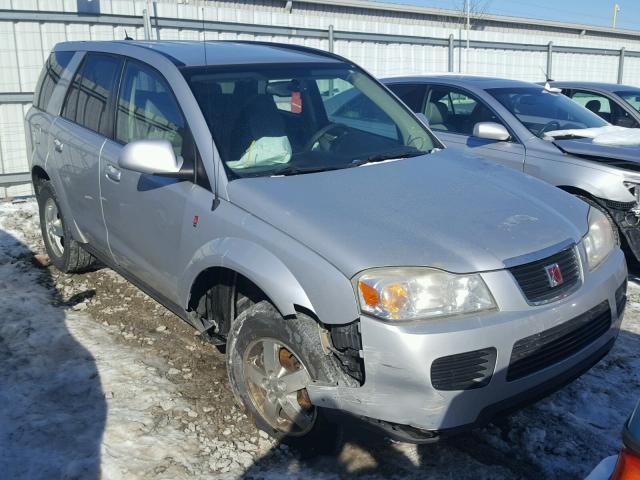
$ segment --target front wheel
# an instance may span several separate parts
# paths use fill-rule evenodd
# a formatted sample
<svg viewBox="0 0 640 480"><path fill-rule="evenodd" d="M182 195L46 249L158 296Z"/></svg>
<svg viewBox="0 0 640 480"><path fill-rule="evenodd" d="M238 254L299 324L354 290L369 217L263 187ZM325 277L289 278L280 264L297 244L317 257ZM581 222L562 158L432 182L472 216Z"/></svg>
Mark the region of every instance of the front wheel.
<svg viewBox="0 0 640 480"><path fill-rule="evenodd" d="M328 421L322 409L312 405L307 394L306 387L314 380L335 383L336 367L331 356L326 355L322 348L317 322L301 314L295 319L284 319L268 301L261 301L242 313L234 322L227 342L227 365L230 383L237 399L243 404L258 427L280 441L304 450L314 450L333 451L339 442L341 432L338 426Z"/></svg>

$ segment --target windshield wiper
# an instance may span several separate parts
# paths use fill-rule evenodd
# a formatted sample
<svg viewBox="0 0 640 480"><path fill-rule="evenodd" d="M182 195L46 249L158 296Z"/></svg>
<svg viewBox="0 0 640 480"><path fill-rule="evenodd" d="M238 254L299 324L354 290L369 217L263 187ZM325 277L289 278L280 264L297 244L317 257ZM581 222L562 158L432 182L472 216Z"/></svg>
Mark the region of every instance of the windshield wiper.
<svg viewBox="0 0 640 480"><path fill-rule="evenodd" d="M292 165L287 165L273 172L270 176L287 176L321 172L335 170L357 167L366 164L381 162L387 160L413 157L425 154L431 152L427 152L416 150L405 150L392 151L380 154L376 154L362 159L357 159L348 164L344 165L325 166L321 167L317 166L303 167Z"/></svg>
<svg viewBox="0 0 640 480"><path fill-rule="evenodd" d="M315 166L311 167L302 167L289 165L273 172L270 176L287 176L321 172L341 169L347 167L343 166L329 166L319 167Z"/></svg>
<svg viewBox="0 0 640 480"><path fill-rule="evenodd" d="M422 155L430 153L430 151L410 150L397 150L374 155L361 159L357 159L352 162L352 166L359 166L367 164L382 162L388 160L395 159L408 158Z"/></svg>

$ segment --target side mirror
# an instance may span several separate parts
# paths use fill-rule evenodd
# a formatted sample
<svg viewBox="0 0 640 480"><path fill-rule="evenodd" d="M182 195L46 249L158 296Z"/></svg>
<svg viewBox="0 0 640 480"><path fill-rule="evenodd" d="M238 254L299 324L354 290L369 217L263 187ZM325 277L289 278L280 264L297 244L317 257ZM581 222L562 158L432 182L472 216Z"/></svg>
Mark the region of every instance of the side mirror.
<svg viewBox="0 0 640 480"><path fill-rule="evenodd" d="M428 127L429 127L429 121L428 119L424 113L419 112L415 114L421 122Z"/></svg>
<svg viewBox="0 0 640 480"><path fill-rule="evenodd" d="M510 135L506 128L502 125L498 123L492 122L480 122L474 125L473 136L478 138L492 140L502 141L506 141L510 139Z"/></svg>
<svg viewBox="0 0 640 480"><path fill-rule="evenodd" d="M183 169L183 158L180 156L176 157L171 144L168 140L160 139L145 139L131 142L126 145L121 152L118 163L121 168L141 173L183 179L189 179L193 178L193 171L190 169Z"/></svg>

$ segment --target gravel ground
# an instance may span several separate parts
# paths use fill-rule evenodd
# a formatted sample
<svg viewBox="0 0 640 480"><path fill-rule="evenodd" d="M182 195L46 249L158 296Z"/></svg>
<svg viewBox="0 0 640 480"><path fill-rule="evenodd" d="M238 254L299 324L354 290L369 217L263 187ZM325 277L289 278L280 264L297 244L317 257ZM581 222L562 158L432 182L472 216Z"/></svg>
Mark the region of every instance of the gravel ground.
<svg viewBox="0 0 640 480"><path fill-rule="evenodd" d="M40 268L33 264L33 255L43 253L36 204L32 201L0 204L0 417L0 478L57 478L151 478L164 479L193 478L296 478L323 479L356 478L505 479L581 479L604 457L615 453L620 444L620 429L639 396L640 374L640 288L631 277L629 305L620 337L612 352L587 374L551 397L491 426L438 444L418 447L377 438L346 437L337 456L304 459L255 429L241 408L236 405L228 385L223 354L199 338L190 327L108 268L78 275L62 275L52 267Z"/></svg>

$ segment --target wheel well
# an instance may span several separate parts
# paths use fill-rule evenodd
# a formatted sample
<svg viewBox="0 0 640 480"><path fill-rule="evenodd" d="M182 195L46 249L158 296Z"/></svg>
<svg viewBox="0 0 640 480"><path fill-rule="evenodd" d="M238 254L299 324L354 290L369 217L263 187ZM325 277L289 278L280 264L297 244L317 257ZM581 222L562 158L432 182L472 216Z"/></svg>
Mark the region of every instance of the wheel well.
<svg viewBox="0 0 640 480"><path fill-rule="evenodd" d="M583 196L591 199L595 201L596 200L594 196L590 193L577 187L569 186L558 186L561 190L565 191L570 194Z"/></svg>
<svg viewBox="0 0 640 480"><path fill-rule="evenodd" d="M35 194L38 195L41 186L44 181L50 181L50 177L42 167L36 166L32 168L32 180L34 188Z"/></svg>
<svg viewBox="0 0 640 480"><path fill-rule="evenodd" d="M249 279L233 270L222 267L213 267L205 270L199 274L191 287L188 306L188 310L196 313L202 319L211 335L226 337L232 322L235 318L252 305L262 300L270 300L262 290Z"/></svg>

